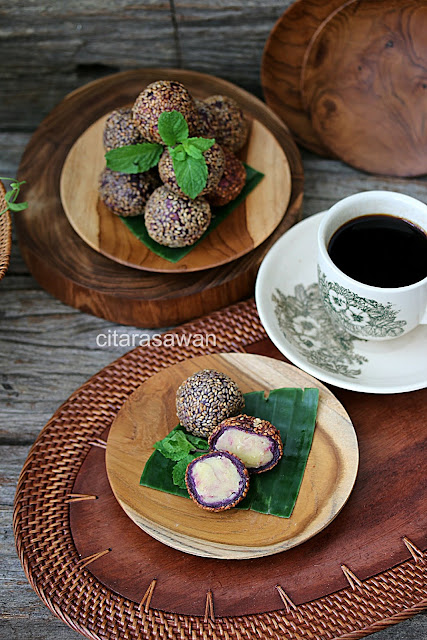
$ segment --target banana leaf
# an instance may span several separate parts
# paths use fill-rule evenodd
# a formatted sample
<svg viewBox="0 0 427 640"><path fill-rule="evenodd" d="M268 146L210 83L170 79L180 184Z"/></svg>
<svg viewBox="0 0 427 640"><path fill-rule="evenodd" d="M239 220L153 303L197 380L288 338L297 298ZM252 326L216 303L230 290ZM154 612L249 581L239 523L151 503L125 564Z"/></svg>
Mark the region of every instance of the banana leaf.
<svg viewBox="0 0 427 640"><path fill-rule="evenodd" d="M149 249L159 256L173 263L177 263L183 258L213 230L242 202L259 183L265 175L245 164L246 174L246 182L240 194L231 202L226 205L219 207L212 207L212 219L211 224L199 240L191 246L179 248L172 248L164 246L156 242L148 235L145 224L143 215L132 217L121 217L122 221L137 238Z"/></svg>
<svg viewBox="0 0 427 640"><path fill-rule="evenodd" d="M280 461L272 470L259 474L252 474L250 480L250 488L247 495L237 508L250 509L258 512L287 518L291 516L299 492L312 442L316 419L319 393L317 389L284 388L272 390L266 398L263 390L245 394L245 404L244 413L267 420L279 429L284 447L284 453ZM143 471L140 482L141 485L189 498L187 491L174 484L172 474L176 462L164 457L157 449L148 460ZM176 430L183 430L183 426L177 425Z"/></svg>

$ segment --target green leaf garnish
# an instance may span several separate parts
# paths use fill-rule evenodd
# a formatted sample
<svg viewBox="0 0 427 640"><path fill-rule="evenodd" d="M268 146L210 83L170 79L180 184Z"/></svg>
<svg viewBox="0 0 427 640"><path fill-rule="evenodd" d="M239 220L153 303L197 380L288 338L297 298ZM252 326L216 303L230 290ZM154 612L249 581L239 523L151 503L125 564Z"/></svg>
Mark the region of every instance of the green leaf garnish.
<svg viewBox="0 0 427 640"><path fill-rule="evenodd" d="M186 485L185 480L186 470L189 463L198 456L190 454L175 464L172 470L172 478L174 484L182 489L186 489Z"/></svg>
<svg viewBox="0 0 427 640"><path fill-rule="evenodd" d="M197 197L206 186L208 171L206 163L203 157L200 160L188 155L185 160L178 160L173 157L173 166L177 182L184 194L193 199Z"/></svg>
<svg viewBox="0 0 427 640"><path fill-rule="evenodd" d="M209 450L207 440L186 433L182 430L173 430L163 440L155 442L154 448L162 454L166 458L177 463L173 466L172 473L173 483L181 488L185 488L185 472L188 465L194 458L201 455Z"/></svg>
<svg viewBox="0 0 427 640"><path fill-rule="evenodd" d="M187 143L193 147L194 147L202 152L205 152L215 144L215 139L211 139L198 137L191 137L193 138L188 138Z"/></svg>
<svg viewBox="0 0 427 640"><path fill-rule="evenodd" d="M9 210L15 212L25 210L28 206L28 202L19 203L15 203L20 191L21 185L25 184L26 181L18 181L14 178L0 177L0 180L10 182L10 189L6 192L5 196L5 200L8 206L0 212L0 216Z"/></svg>
<svg viewBox="0 0 427 640"><path fill-rule="evenodd" d="M158 119L158 132L166 145L172 147L188 138L189 132L188 125L183 115L175 110L168 112L163 112Z"/></svg>
<svg viewBox="0 0 427 640"><path fill-rule="evenodd" d="M164 150L162 144L147 142L130 145L125 146L110 150L105 155L107 168L113 171L132 174L145 172L157 165Z"/></svg>

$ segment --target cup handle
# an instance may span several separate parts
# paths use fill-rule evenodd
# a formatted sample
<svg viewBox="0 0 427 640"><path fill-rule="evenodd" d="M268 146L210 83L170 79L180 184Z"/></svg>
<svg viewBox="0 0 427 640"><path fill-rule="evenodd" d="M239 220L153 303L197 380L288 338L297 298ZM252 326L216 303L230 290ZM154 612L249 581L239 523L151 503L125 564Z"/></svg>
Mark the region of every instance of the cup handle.
<svg viewBox="0 0 427 640"><path fill-rule="evenodd" d="M427 324L427 306L424 313L424 314L421 319L420 322L420 324Z"/></svg>

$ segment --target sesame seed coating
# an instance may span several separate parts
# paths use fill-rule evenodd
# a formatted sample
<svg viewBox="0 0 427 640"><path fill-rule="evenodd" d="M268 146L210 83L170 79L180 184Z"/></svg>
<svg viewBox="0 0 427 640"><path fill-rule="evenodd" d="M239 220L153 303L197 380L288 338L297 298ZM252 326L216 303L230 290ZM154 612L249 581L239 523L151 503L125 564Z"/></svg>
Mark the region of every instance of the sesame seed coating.
<svg viewBox="0 0 427 640"><path fill-rule="evenodd" d="M161 186L154 191L148 200L145 209L145 222L148 234L154 240L160 244L171 247L182 247L194 244L209 226L211 219L211 211L210 206L204 198L197 198L193 200L184 196L180 196L172 192L165 186Z"/></svg>
<svg viewBox="0 0 427 640"><path fill-rule="evenodd" d="M189 432L197 436L206 437L226 418L238 414L244 406L244 400L243 395L235 382L227 375L216 370L204 369L192 375L181 384L177 391L176 400L177 415L183 427Z"/></svg>
<svg viewBox="0 0 427 640"><path fill-rule="evenodd" d="M195 98L193 100L200 119L198 130L197 134L202 137L209 138L215 138L217 128L217 124L214 112L208 104L202 100Z"/></svg>
<svg viewBox="0 0 427 640"><path fill-rule="evenodd" d="M208 175L205 188L200 192L199 197L208 194L216 188L223 174L225 164L225 160L223 150L218 144L214 144L212 147L203 153L208 171ZM164 184L173 192L183 196L185 195L177 184L172 158L168 149L166 149L161 156L158 167L160 177Z"/></svg>
<svg viewBox="0 0 427 640"><path fill-rule="evenodd" d="M111 112L106 121L103 134L103 143L106 152L119 147L135 144L143 143L144 139L140 132L135 125L132 116L132 110L129 106L115 110Z"/></svg>
<svg viewBox="0 0 427 640"><path fill-rule="evenodd" d="M217 95L207 97L204 101L213 112L217 123L215 139L222 146L226 147L234 152L240 150L245 144L249 130L248 123L244 116L243 112L235 100L227 96Z"/></svg>
<svg viewBox="0 0 427 640"><path fill-rule="evenodd" d="M140 215L144 213L144 207L150 195L159 184L160 180L154 171L149 171L144 173L130 174L115 172L106 167L100 175L99 184L99 194L100 198L109 209L114 213L118 215L127 217Z"/></svg>
<svg viewBox="0 0 427 640"><path fill-rule="evenodd" d="M222 206L227 204L233 200L239 195L246 183L246 171L243 164L232 152L227 149L223 149L225 160L225 167L221 178L218 184L214 190L210 192L207 198L211 205L216 206Z"/></svg>
<svg viewBox="0 0 427 640"><path fill-rule="evenodd" d="M162 112L178 111L183 115L189 127L189 136L195 136L199 123L199 117L192 98L187 89L179 82L163 80L155 82L149 85L138 96L132 108L133 117L137 127L144 138L152 142L162 143L163 142L158 131L158 119Z"/></svg>

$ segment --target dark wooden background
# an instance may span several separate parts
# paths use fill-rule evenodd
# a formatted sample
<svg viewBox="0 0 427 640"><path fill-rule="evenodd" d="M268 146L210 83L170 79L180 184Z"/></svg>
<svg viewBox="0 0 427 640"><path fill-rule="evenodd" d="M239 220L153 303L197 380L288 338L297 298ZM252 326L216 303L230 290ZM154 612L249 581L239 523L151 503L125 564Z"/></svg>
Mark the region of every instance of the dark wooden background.
<svg viewBox="0 0 427 640"><path fill-rule="evenodd" d="M276 20L292 0L233 0L172 0L168 1L90 0L0 0L0 176L15 175L25 146L43 117L69 92L85 83L116 71L147 66L183 67L213 74L229 80L261 97L259 74L263 46ZM127 351L126 347L105 349L97 347L96 335L109 330L128 334L141 333L141 328L120 326L67 307L41 289L29 272L14 241L10 268L0 288L0 640L77 640L80 636L54 617L29 586L15 552L12 525L13 498L19 474L31 445L46 422L64 400L92 375ZM408 180L365 175L337 161L323 159L303 151L305 179L304 217L325 209L338 199L367 188L382 188L399 190L427 201L426 179ZM427 617L421 614L375 635L375 640L422 640L427 637Z"/></svg>
<svg viewBox="0 0 427 640"><path fill-rule="evenodd" d="M148 66L182 67L214 74L234 82L260 96L260 64L263 47L270 31L276 20L290 4L292 0L236 0L232 2L199 0L146 0L131 2L126 0L50 0L46 2L25 0L0 0L0 126L2 130L24 131L35 128L40 121L65 94L87 82L117 71Z"/></svg>

